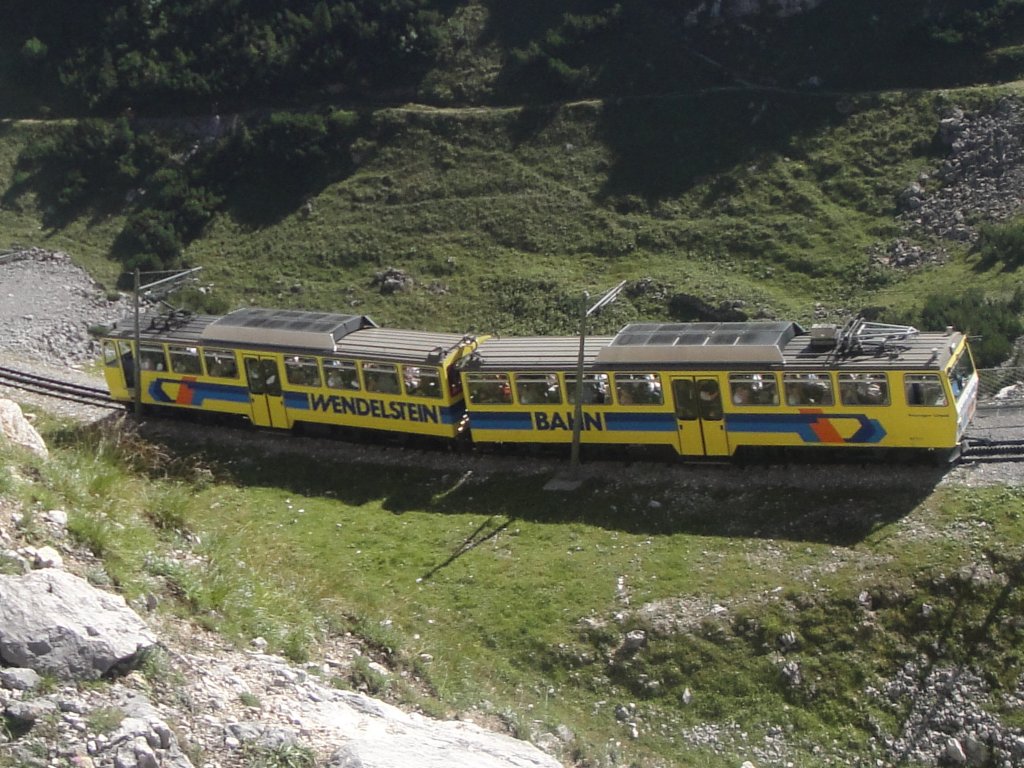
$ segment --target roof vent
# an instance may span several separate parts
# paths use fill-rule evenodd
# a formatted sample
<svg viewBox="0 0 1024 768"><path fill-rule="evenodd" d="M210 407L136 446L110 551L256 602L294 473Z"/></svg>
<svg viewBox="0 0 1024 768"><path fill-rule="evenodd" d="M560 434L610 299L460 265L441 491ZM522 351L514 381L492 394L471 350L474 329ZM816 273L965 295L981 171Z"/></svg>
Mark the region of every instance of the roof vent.
<svg viewBox="0 0 1024 768"><path fill-rule="evenodd" d="M835 348L838 342L840 331L839 326L832 324L813 324L810 329L810 344L813 349L822 350Z"/></svg>

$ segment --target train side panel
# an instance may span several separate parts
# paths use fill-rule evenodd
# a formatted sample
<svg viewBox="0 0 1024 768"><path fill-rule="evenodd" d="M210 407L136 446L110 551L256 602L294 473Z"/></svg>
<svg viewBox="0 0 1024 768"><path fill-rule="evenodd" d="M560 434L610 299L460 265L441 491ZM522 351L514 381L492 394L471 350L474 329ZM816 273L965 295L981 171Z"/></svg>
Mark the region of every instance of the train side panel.
<svg viewBox="0 0 1024 768"><path fill-rule="evenodd" d="M204 370L202 363L192 366L193 374L169 369L167 347L148 342L142 345L142 358L140 362L141 399L142 405L198 410L229 414L250 418L254 416L248 385L242 377L235 353L230 350L217 350L217 358L223 368L218 370L211 367ZM105 378L112 398L129 405L134 402L135 393L134 382L135 374L134 343L123 340L104 340ZM210 376L207 371L224 374ZM253 423L261 423L261 419L255 418Z"/></svg>
<svg viewBox="0 0 1024 768"><path fill-rule="evenodd" d="M467 410L474 443L525 443L548 444L570 443L573 437L576 415L574 374L562 372L518 372L478 373L463 371L463 385L467 395ZM640 384L647 387L647 402L628 404L622 402L622 389L613 396L614 379L606 373L584 376L582 415L580 423L581 442L589 444L646 444L676 446L678 441L676 420L662 393L662 385L653 373L623 374L637 377L626 385L640 392Z"/></svg>
<svg viewBox="0 0 1024 768"><path fill-rule="evenodd" d="M147 406L231 414L247 418L256 426L285 429L304 424L375 430L453 439L459 434L465 410L459 380L452 367L472 345L468 343L437 357L434 364L369 360L318 354L295 354L255 349L230 349L145 341L140 346L141 403ZM128 404L133 403L135 370L133 341L108 339L104 341L104 372L112 397Z"/></svg>
<svg viewBox="0 0 1024 768"><path fill-rule="evenodd" d="M929 372L883 372L853 375L849 382L828 371L805 375L814 377L813 385L830 394L820 402L798 399L798 387L808 388L810 381L770 371L721 372L664 370L645 374L667 384L663 400L657 404L638 406L624 401L617 389L601 404L587 403L582 407L581 444L668 445L684 456L729 456L744 448L823 448L846 449L897 448L943 450L955 448L973 400L976 383L967 382L958 398L954 398L948 378ZM525 403L515 394L518 374L488 374L500 388L498 396L482 396L470 373L465 383L471 394L467 407L474 441L486 443L510 443L569 444L572 440L576 406L564 400L554 405ZM867 381L885 387L884 402L854 401L853 386ZM752 399L745 399L743 385L754 386Z"/></svg>

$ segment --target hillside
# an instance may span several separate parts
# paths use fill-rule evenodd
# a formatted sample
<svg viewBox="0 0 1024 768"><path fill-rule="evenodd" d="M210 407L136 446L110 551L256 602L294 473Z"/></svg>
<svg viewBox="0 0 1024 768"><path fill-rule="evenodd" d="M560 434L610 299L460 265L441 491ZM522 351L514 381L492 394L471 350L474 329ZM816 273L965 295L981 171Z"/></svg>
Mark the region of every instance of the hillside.
<svg viewBox="0 0 1024 768"><path fill-rule="evenodd" d="M557 333L572 330L579 294L629 279L628 295L597 321L604 332L634 318L841 317L860 310L918 323L927 297L977 288L997 313L1014 294L1020 137L1015 118L1019 2L877 4L876 13L844 16L842 3L820 2L804 13L775 15L752 4L728 6L716 17L699 4L646 5L643 12L592 0L563 13L507 14L499 4L395 1L389 21L373 18L373 4L350 3L349 33L369 40L395 26L417 30L418 56L399 56L366 80L359 47L347 49L355 62L310 71L300 29L315 37L313 18L341 30L341 6L297 4L284 21L254 2L231 32L253 48L274 29L283 61L304 62L301 76L280 62L254 81L210 51L230 51L223 22L155 5L140 17L93 9L55 24L46 2L27 4L16 25L5 28L7 57L0 83L10 117L43 116L45 120L8 119L0 132L0 240L65 249L109 286L130 284L129 271L201 265L211 291L201 301L216 311L246 303L361 310L389 325L512 333ZM998 207L963 195L940 215L962 222L956 231L913 223L907 207L980 182L994 184ZM969 169L956 178L945 169L961 146L943 125L951 118L980 143L995 141L1014 150L979 166L977 152L962 156ZM109 48L118 32L128 35L118 56ZM149 67L143 79L123 71L132 64ZM108 53L118 77L101 79ZM387 269L399 270L398 281L383 281ZM320 35L320 48L344 41ZM22 66L34 54L42 66Z"/></svg>
<svg viewBox="0 0 1024 768"><path fill-rule="evenodd" d="M174 299L213 312L247 304L364 312L386 326L508 334L575 333L580 300L626 279L625 293L594 319L596 333L639 319L844 319L859 310L879 319L967 329L983 367L1001 364L1024 329L1024 0L704 1L296 0L285 9L259 0L81 3L11 0L0 33L0 251L17 245L67 253L117 300L133 273L202 265L201 284ZM804 766L1020 762L1024 694L1020 620L1024 498L1018 476L886 466L737 468L588 464L582 493L567 498L541 491L554 466L547 460L428 455L382 447L283 440L224 429L208 438L188 424L84 425L40 413L37 421L56 459L46 464L0 447L0 512L18 511L17 546L55 544L41 512L68 511L67 545L91 560L91 578L190 627L322 668L333 649L360 649L315 682L379 695L412 711L473 720L531 741L578 768ZM207 724L194 764L221 747L219 725ZM231 707L259 720L259 695L243 689ZM48 302L12 313L19 335ZM282 754L269 767L310 763Z"/></svg>

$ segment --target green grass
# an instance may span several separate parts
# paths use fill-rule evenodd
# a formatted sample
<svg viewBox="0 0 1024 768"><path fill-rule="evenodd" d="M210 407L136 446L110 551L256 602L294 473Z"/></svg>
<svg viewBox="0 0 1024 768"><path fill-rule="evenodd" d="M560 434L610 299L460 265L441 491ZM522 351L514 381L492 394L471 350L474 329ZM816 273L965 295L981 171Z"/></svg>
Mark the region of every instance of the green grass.
<svg viewBox="0 0 1024 768"><path fill-rule="evenodd" d="M318 643L347 632L361 638L367 657L337 684L360 689L439 715L477 712L534 738L567 724L576 737L568 748L589 765L736 765L769 728L781 727L799 765L825 764L812 745L837 743L859 755L874 728L895 729L900 712L863 691L922 653L936 666L965 663L978 668L994 688L994 711L1021 672L1020 631L1009 619L1021 611L1019 554L1024 546L1024 496L1019 489L936 488L937 475L921 468L910 483L801 491L786 484L730 492L695 482L673 468L634 466L629 477L592 479L575 495L546 493L543 464L523 475L482 468L439 472L365 459L353 464L328 443L305 441L294 446L317 449L323 460L313 462L284 443L242 453L202 441L162 443L115 430L77 430L47 426L56 458L10 491L29 507L58 505L73 511L69 529L102 557L124 595L161 594L161 606L246 644L257 635L297 662L316 658ZM727 754L715 756L689 744L684 732L703 723L735 724L749 736L734 738ZM622 650L623 638L633 628L647 632L647 646L633 653ZM802 683L789 687L780 671L787 660L800 664ZM990 564L995 579L968 573L964 563ZM24 475L24 458L8 452L7 463ZM384 676L367 662L382 661L393 673ZM631 705L623 722L615 708ZM860 600L870 595L870 615Z"/></svg>

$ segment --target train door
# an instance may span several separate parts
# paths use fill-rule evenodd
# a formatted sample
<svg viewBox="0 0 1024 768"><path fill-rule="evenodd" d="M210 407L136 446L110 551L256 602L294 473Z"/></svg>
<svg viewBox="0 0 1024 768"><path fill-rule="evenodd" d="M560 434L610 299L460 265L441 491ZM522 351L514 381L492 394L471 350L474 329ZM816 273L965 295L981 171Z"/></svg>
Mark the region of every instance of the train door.
<svg viewBox="0 0 1024 768"><path fill-rule="evenodd" d="M699 456L724 456L729 454L724 424L721 394L719 382L714 377L672 377L672 387L679 432L679 450L682 455Z"/></svg>
<svg viewBox="0 0 1024 768"><path fill-rule="evenodd" d="M285 409L280 375L276 359L270 357L243 356L252 408L251 420L255 425L285 428L290 427Z"/></svg>

